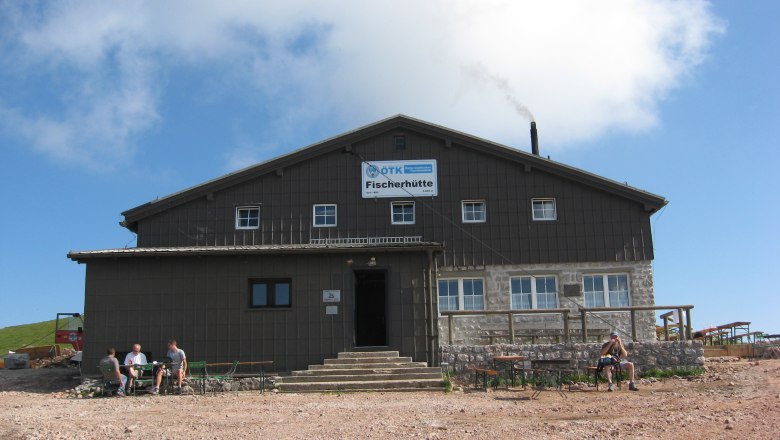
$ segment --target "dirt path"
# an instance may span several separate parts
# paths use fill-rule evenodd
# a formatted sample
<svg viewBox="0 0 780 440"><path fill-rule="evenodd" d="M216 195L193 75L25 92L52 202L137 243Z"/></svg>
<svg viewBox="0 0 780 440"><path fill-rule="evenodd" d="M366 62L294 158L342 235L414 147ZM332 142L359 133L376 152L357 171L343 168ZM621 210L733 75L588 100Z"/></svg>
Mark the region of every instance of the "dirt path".
<svg viewBox="0 0 780 440"><path fill-rule="evenodd" d="M670 379L655 383L642 383L640 392L619 391L612 393L592 390L568 392L566 399L553 392L544 392L538 400L529 400L531 391L466 392L462 393L383 393L302 395L248 392L201 396L155 396L89 399L66 398L64 393L0 392L0 438L102 438L122 436L201 439L254 437L302 439L335 438L469 438L483 439L514 438L679 438L683 436L712 439L739 438L762 439L778 438L780 421L780 360L766 360L757 364L752 362L708 363L706 375L692 380Z"/></svg>

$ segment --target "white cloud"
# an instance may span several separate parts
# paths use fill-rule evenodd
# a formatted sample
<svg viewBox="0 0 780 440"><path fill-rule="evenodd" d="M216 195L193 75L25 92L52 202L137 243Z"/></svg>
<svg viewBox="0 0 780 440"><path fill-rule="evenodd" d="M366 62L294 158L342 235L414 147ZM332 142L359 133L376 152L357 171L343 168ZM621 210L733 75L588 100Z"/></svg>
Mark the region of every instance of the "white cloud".
<svg viewBox="0 0 780 440"><path fill-rule="evenodd" d="M165 73L193 67L201 74L230 78L234 81L212 81L225 87L216 96L255 96L269 100L284 127L318 120L339 121L349 127L401 112L520 147L527 144L527 122L518 113L518 104L531 110L539 122L546 150L570 147L614 129L632 131L649 129L658 121L657 106L706 56L712 37L724 30L706 2L690 1L444 1L419 2L403 0L390 2L254 2L107 2L47 3L43 8L3 6L12 43L4 47L4 64L15 64L54 76L66 72L72 79L61 89L55 109L39 110L21 103L0 103L0 110L14 118L13 129L40 151L81 162L104 165L131 157L135 141L159 121ZM253 156L248 148L238 145L234 161Z"/></svg>

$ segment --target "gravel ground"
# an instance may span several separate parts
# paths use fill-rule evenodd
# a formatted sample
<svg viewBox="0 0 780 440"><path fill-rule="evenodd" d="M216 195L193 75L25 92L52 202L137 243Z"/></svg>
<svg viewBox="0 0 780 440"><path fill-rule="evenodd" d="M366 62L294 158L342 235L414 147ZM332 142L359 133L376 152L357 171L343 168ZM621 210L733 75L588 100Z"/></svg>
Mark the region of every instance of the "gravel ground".
<svg viewBox="0 0 780 440"><path fill-rule="evenodd" d="M66 398L73 370L64 369L13 371L0 370L0 438L63 439L126 437L165 439L200 439L258 437L286 439L353 438L473 438L477 439L518 438L678 438L682 436L711 439L724 438L777 439L780 429L780 360L708 362L706 375L689 380L674 378L657 382L641 381L639 393L625 389L613 393L591 390L567 392L564 398L554 392L544 392L538 400L530 400L531 391L509 390L444 393L285 394L249 392L216 395L160 396L84 399Z"/></svg>

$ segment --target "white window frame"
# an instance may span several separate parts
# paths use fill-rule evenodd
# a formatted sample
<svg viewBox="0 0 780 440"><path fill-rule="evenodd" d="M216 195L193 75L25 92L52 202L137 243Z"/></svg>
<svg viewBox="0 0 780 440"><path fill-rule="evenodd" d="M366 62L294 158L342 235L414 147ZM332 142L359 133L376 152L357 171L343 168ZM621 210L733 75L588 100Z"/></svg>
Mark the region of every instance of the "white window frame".
<svg viewBox="0 0 780 440"><path fill-rule="evenodd" d="M557 276L552 274L542 274L538 275L515 276L510 277L509 283L510 307L511 310L529 310L540 309L538 306L538 296L536 278L552 278L555 283L555 303L553 307L549 307L541 308L541 310L553 308L558 308L560 303L559 288L559 281ZM511 297L516 294L512 290L512 280L521 280L524 279L531 279L531 309L523 308L515 308ZM543 292L543 294L547 294L551 292Z"/></svg>
<svg viewBox="0 0 780 440"><path fill-rule="evenodd" d="M462 220L463 223L485 223L486 221L487 213L486 200L463 200L461 204ZM466 204L481 204L483 208L482 212L483 214L483 218L479 220L466 220Z"/></svg>
<svg viewBox="0 0 780 440"><path fill-rule="evenodd" d="M235 213L235 230L251 230L260 228L260 206L252 205L247 205L245 206L237 206ZM239 213L243 210L248 211L253 210L257 210L257 226L241 226L240 223L241 218Z"/></svg>
<svg viewBox="0 0 780 440"><path fill-rule="evenodd" d="M458 305L456 310L462 311L465 310L469 310L481 311L486 310L486 288L485 279L480 277L466 277L462 278L442 278L437 280L437 303L441 304L439 300L439 282L446 282L457 281L458 289ZM465 309L464 281L480 281L482 286L482 308L478 309Z"/></svg>
<svg viewBox="0 0 780 440"><path fill-rule="evenodd" d="M535 221L553 221L557 220L557 203L555 198L534 198L531 200L532 204L531 208L532 214L532 219ZM537 218L536 214L535 203L545 203L547 202L552 202L553 214L552 218L546 217Z"/></svg>
<svg viewBox="0 0 780 440"><path fill-rule="evenodd" d="M583 274L582 289L583 287L583 305L586 307L618 307L631 306L631 279L628 273L589 273L587 274ZM586 305L586 298L587 292L585 288L585 277L602 277L603 288L602 295L604 306L590 305ZM609 281L610 277L625 277L626 281L626 286L627 304L613 304ZM616 293L621 292L617 290Z"/></svg>
<svg viewBox="0 0 780 440"><path fill-rule="evenodd" d="M337 204L314 204L312 210L312 223L313 227L337 227ZM333 207L334 209L333 220L333 224L317 224L317 217L318 219L317 210L318 207ZM325 215L320 215L320 217L328 217Z"/></svg>
<svg viewBox="0 0 780 440"><path fill-rule="evenodd" d="M416 218L416 205L414 201L396 201L391 203L391 224L396 225L411 225L415 224ZM411 221L395 221L395 214L394 210L395 206L404 206L406 205L411 205L412 209L412 217ZM403 213L400 214L403 216Z"/></svg>

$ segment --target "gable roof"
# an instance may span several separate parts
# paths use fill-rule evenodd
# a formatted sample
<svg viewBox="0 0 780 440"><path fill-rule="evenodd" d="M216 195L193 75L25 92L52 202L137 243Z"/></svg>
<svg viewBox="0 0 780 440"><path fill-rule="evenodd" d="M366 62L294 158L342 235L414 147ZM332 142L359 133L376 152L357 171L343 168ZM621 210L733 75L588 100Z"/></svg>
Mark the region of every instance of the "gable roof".
<svg viewBox="0 0 780 440"><path fill-rule="evenodd" d="M212 193L285 168L296 163L311 159L332 152L348 148L353 144L395 129L407 129L433 137L442 139L445 143L473 149L521 164L528 168L533 168L601 190L642 204L646 211L654 213L668 203L663 197L539 156L448 128L399 114L316 143L277 157L222 176L122 212L125 219L121 224L134 232L139 220Z"/></svg>

